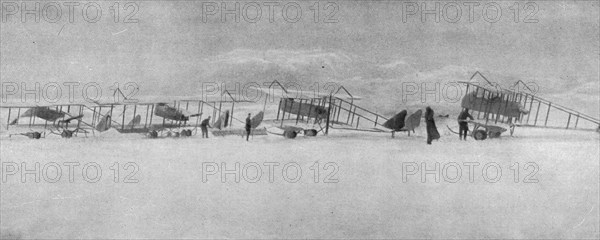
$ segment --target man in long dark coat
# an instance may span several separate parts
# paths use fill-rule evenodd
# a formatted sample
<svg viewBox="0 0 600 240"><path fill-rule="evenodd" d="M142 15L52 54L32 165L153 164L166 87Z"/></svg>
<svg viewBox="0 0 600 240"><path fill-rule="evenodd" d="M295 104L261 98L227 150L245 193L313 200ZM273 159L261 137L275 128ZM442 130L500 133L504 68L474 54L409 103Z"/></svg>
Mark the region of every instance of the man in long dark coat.
<svg viewBox="0 0 600 240"><path fill-rule="evenodd" d="M251 132L252 123L251 118L251 114L249 113L247 118L246 119L245 126L246 134L246 138L247 142L249 140L249 136Z"/></svg>
<svg viewBox="0 0 600 240"><path fill-rule="evenodd" d="M431 144L432 140L441 138L440 137L440 135L435 124L434 117L434 113L432 109L428 106L426 109L425 116L425 120L427 132L427 144Z"/></svg>

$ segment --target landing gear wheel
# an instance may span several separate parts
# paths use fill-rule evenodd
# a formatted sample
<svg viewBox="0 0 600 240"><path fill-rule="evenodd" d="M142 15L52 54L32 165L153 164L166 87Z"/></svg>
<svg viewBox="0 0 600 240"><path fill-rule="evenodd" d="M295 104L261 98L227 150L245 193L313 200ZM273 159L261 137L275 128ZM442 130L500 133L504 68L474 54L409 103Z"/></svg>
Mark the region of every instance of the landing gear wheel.
<svg viewBox="0 0 600 240"><path fill-rule="evenodd" d="M61 134L61 137L64 138L71 138L73 136L73 132L68 130L64 130Z"/></svg>
<svg viewBox="0 0 600 240"><path fill-rule="evenodd" d="M190 136L192 135L188 133L188 130L182 130L180 134L180 136L185 137Z"/></svg>
<svg viewBox="0 0 600 240"><path fill-rule="evenodd" d="M158 132L156 131L151 131L150 133L149 131L148 137L151 138L157 138L158 136Z"/></svg>
<svg viewBox="0 0 600 240"><path fill-rule="evenodd" d="M41 133L39 132L29 132L31 133L27 133L26 136L27 136L31 139L40 139L41 137Z"/></svg>
<svg viewBox="0 0 600 240"><path fill-rule="evenodd" d="M489 134L490 138L499 138L501 134L501 132L490 132Z"/></svg>
<svg viewBox="0 0 600 240"><path fill-rule="evenodd" d="M473 137L477 140L485 140L487 137L487 133L483 130L477 130L473 132Z"/></svg>
<svg viewBox="0 0 600 240"><path fill-rule="evenodd" d="M298 135L297 134L295 131L287 130L286 130L283 135L284 135L285 138L293 139L294 138Z"/></svg>
<svg viewBox="0 0 600 240"><path fill-rule="evenodd" d="M317 134L317 130L313 129L307 129L309 130L304 130L304 135L307 136L316 136Z"/></svg>

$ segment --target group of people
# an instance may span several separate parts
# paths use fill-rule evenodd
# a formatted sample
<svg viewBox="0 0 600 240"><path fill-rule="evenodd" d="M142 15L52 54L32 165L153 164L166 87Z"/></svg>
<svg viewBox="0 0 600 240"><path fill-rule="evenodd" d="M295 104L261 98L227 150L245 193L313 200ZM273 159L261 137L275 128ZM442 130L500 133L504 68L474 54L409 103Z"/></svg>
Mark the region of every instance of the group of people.
<svg viewBox="0 0 600 240"><path fill-rule="evenodd" d="M427 144L431 144L432 140L439 139L440 135L435 124L434 117L434 113L432 109L428 106L425 113L425 120L427 131ZM458 117L459 129L459 140L466 140L469 129L468 126L468 120L466 119L475 120L469 113L469 108L464 108L461 112Z"/></svg>
<svg viewBox="0 0 600 240"><path fill-rule="evenodd" d="M441 138L437 129L434 118L434 112L428 105L425 112L425 120L427 132L427 144L431 144L433 140ZM461 112L458 117L459 129L459 139L466 140L467 134L469 130L467 118L473 121L473 117L469 113L469 109L465 108ZM211 117L209 116L202 121L200 125L202 133L202 138L208 138L208 127L213 128L210 125L210 121ZM249 141L249 137L251 133L252 125L252 120L249 112L245 122L246 141Z"/></svg>
<svg viewBox="0 0 600 240"><path fill-rule="evenodd" d="M200 126L202 134L202 138L208 138L208 129L209 127L212 128L212 126L210 126L210 122L211 116L209 116L201 122ZM247 141L249 141L249 137L251 133L252 126L252 122L251 115L249 112L245 122L246 140Z"/></svg>

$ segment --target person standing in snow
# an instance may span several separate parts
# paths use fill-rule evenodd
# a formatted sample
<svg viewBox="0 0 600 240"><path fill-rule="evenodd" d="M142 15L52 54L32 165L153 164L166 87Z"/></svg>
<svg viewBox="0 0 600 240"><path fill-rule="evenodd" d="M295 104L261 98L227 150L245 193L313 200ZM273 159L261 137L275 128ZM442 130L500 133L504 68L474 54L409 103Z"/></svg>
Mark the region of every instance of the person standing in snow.
<svg viewBox="0 0 600 240"><path fill-rule="evenodd" d="M209 123L211 117L209 115L208 118L204 119L201 123L200 125L202 133L202 138L208 138L208 132L207 127L211 127Z"/></svg>
<svg viewBox="0 0 600 240"><path fill-rule="evenodd" d="M425 119L426 126L427 132L427 144L431 144L432 140L441 138L440 137L440 135L435 124L434 117L434 111L428 106L427 108L426 106Z"/></svg>
<svg viewBox="0 0 600 240"><path fill-rule="evenodd" d="M468 108L464 108L462 112L460 113L458 117L459 129L459 139L462 140L466 140L467 136L467 132L469 131L468 124L467 120L465 119L469 118L470 120L474 120L474 118L468 113L469 109Z"/></svg>
<svg viewBox="0 0 600 240"><path fill-rule="evenodd" d="M246 138L247 142L249 140L249 136L251 132L251 125L252 127L251 119L251 115L252 114L248 113L248 117L246 119L245 126L246 134L247 134Z"/></svg>

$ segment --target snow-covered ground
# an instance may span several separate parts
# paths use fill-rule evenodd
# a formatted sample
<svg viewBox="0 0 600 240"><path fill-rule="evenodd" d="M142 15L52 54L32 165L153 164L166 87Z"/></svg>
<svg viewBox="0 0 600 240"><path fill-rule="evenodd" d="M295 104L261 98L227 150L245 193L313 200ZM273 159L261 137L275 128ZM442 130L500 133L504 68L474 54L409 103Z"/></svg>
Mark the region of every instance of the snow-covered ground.
<svg viewBox="0 0 600 240"><path fill-rule="evenodd" d="M249 143L237 136L203 139L198 136L175 139L147 139L135 134L121 135L110 130L99 136L87 138L30 140L24 137L2 138L1 151L3 178L0 184L0 230L3 238L226 238L599 238L599 134L595 132L517 128L514 136L482 141L459 141L457 136L447 131L443 119L437 119L442 138L431 145L426 145L423 125L411 137L399 133L393 140L388 134L331 130L329 136L302 137L291 140L278 136L255 136ZM22 164L30 171L36 162L40 163L40 182L36 184L34 174L25 175L21 180ZM235 169L235 163L240 163L240 181L236 182L234 173L221 176L222 164L229 170ZM422 180L423 164L431 172ZM54 183L57 166L61 169L60 179ZM95 166L103 173L95 183L96 173ZM260 179L256 179L257 166L262 172ZM73 176L69 177L69 165L73 166ZM295 175L298 165L303 175ZM440 162L437 174L432 170ZM498 180L497 167L502 171ZM462 176L457 177L457 165ZM287 166L287 174L281 171Z"/></svg>

